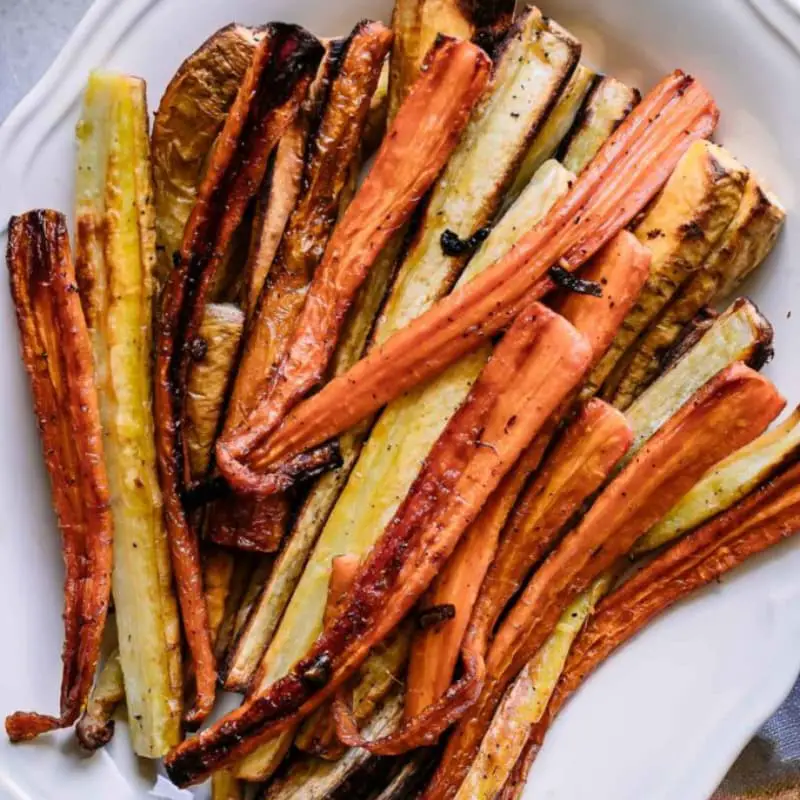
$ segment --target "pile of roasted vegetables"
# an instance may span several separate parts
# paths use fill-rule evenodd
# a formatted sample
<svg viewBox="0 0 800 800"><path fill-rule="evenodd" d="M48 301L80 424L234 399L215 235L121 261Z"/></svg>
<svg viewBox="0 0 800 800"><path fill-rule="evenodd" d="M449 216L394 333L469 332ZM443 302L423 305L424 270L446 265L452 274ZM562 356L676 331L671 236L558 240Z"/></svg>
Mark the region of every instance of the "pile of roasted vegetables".
<svg viewBox="0 0 800 800"><path fill-rule="evenodd" d="M786 402L759 370L771 355L772 327L747 298L714 311L770 252L785 215L758 177L711 139L719 114L700 81L677 70L645 95L581 62L581 43L534 7L515 14L507 1L397 0L391 26L361 21L346 38L321 40L296 25L228 26L187 59L168 86L150 132L143 80L122 75L91 74L78 127L74 258L62 214L36 210L11 219L7 267L62 540L66 568L64 669L59 716L17 712L5 724L15 742L73 724L84 748L99 749L112 738L115 712L124 704L136 754L164 761L178 787L212 779L215 800L234 800L254 781L262 798L517 798L551 720L588 674L651 619L680 599L800 529L800 415L768 430ZM245 695L240 706L200 732L222 688ZM95 676L111 596L118 646Z"/></svg>

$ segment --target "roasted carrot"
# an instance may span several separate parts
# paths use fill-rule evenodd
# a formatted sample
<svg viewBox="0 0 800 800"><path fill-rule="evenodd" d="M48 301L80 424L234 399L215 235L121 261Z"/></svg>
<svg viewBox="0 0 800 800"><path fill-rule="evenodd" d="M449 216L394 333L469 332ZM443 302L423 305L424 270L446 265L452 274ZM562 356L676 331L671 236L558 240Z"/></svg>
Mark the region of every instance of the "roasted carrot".
<svg viewBox="0 0 800 800"><path fill-rule="evenodd" d="M216 681L216 669L202 587L198 543L181 502L188 480L188 454L182 431L186 417L186 398L192 346L202 321L207 298L215 276L248 205L263 178L269 155L295 116L324 51L321 44L303 29L293 25L271 24L255 49L253 60L211 154L208 167L184 233L179 265L173 272L166 288L156 347L155 394L156 440L161 484L174 574L185 634L195 668L197 685L197 706L185 715L189 723L200 721L212 710Z"/></svg>
<svg viewBox="0 0 800 800"><path fill-rule="evenodd" d="M591 400L568 430L542 472L524 494L515 509L479 596L471 624L487 638L510 599L519 591L531 570L547 555L565 525L581 506L605 481L632 443L633 434L623 415L600 400Z"/></svg>
<svg viewBox="0 0 800 800"><path fill-rule="evenodd" d="M205 775L252 752L260 744L292 726L319 707L355 672L372 647L382 641L416 603L499 482L561 401L583 379L590 360L589 346L567 321L535 302L521 313L497 349L468 396L437 441L412 488L359 571L347 603L334 623L326 628L305 658L288 674L262 692L255 693L241 707L204 732L173 750L166 763L173 781L182 786L202 780ZM417 731L400 730L400 752L437 736L454 720L440 720L435 713Z"/></svg>
<svg viewBox="0 0 800 800"><path fill-rule="evenodd" d="M518 497L530 475L538 466L558 424L573 404L569 399L540 433L489 501L464 537L429 593L425 606L453 605L456 616L445 624L417 634L412 648L407 685L405 713L407 718L414 717L442 696L450 685L464 634L482 583L497 550L498 538ZM591 343L593 363L602 357L636 298L648 274L650 258L645 248L630 233L622 232L600 253L583 273L584 278L603 287L603 299L569 292L555 301L562 314ZM601 422L607 415L592 412L584 422ZM592 439L586 452L591 453L603 440L601 435ZM595 489L587 489L581 500ZM515 517L520 520L520 511L514 511ZM504 542L500 550L508 549Z"/></svg>
<svg viewBox="0 0 800 800"><path fill-rule="evenodd" d="M317 128L311 132L305 168L302 177L303 191L290 217L254 312L228 407L223 436L232 435L245 420L253 402L265 392L273 373L285 353L302 310L307 290L322 257L338 216L340 199L346 187L353 164L359 157L361 140L371 99L392 39L391 31L379 22L360 22L346 41L330 48L317 80L323 110ZM239 497L218 502L210 514L206 535L216 542L262 552L273 552L278 550L287 526L290 510L288 499L284 497L246 500Z"/></svg>
<svg viewBox="0 0 800 800"><path fill-rule="evenodd" d="M670 548L601 602L596 613L575 643L543 718L532 730L526 746L510 778L503 797L514 798L525 781L547 731L560 710L588 676L614 652L656 617L698 589L715 581L748 559L792 536L800 529L800 466L795 465L729 510L697 530Z"/></svg>
<svg viewBox="0 0 800 800"><path fill-rule="evenodd" d="M426 800L452 797L463 779L506 687L529 659L540 649L569 603L629 551L638 538L670 509L710 467L760 434L783 408L784 401L770 382L746 366L736 363L708 383L644 446L600 496L578 527L565 538L536 573L498 630L486 657L486 679L480 697L468 716L459 722L447 745L441 765L425 795Z"/></svg>
<svg viewBox="0 0 800 800"><path fill-rule="evenodd" d="M496 551L498 537L525 482L540 463L550 439L550 430L544 435L539 435L489 499L477 518L464 535L423 602L420 614L421 619L437 609L452 609L452 614L445 615L439 623L422 625L413 641L409 664L405 702L405 718L411 720L444 695L451 684L463 637L481 584Z"/></svg>
<svg viewBox="0 0 800 800"><path fill-rule="evenodd" d="M334 233L309 289L300 316L285 353L242 431L227 431L217 445L218 464L227 477L235 465L234 458L239 458L268 434L293 406L323 377L334 351L346 315L377 256L395 232L405 223L454 150L472 109L488 82L490 61L479 47L442 36L427 57L425 68L395 118L368 175Z"/></svg>
<svg viewBox="0 0 800 800"><path fill-rule="evenodd" d="M678 71L662 81L628 117L545 220L524 236L506 256L470 283L445 298L289 414L276 432L280 414L274 404L267 404L266 412L251 416L249 434L218 448L218 457L226 477L241 490L267 494L282 489L295 477L287 474L280 463L340 433L402 393L434 375L508 325L524 304L553 286L545 277L547 270L559 263L564 270L573 270L583 264L633 218L658 191L693 141L711 135L719 115L711 97L696 80Z"/></svg>
<svg viewBox="0 0 800 800"><path fill-rule="evenodd" d="M7 261L20 336L21 357L31 384L34 407L61 536L65 569L63 666L59 717L17 711L6 719L6 732L13 742L32 739L45 732L71 726L82 712L93 684L110 597L113 531L98 400L95 388L92 346L78 293L74 266L71 258L65 217L53 211L31 211L10 220Z"/></svg>

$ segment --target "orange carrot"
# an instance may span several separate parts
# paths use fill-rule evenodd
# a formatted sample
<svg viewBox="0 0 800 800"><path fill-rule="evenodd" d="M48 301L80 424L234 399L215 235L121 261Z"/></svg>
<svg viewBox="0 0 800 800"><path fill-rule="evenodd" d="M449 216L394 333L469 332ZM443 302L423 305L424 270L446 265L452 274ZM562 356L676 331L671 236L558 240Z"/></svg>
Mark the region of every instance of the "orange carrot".
<svg viewBox="0 0 800 800"><path fill-rule="evenodd" d="M291 727L324 703L353 675L373 647L386 638L419 599L499 483L563 399L584 379L591 355L585 340L567 321L536 302L521 313L492 356L468 396L437 441L408 494L360 570L339 616L319 637L307 655L290 672L263 691L253 694L242 706L199 735L179 745L167 758L167 770L175 783L184 786L202 780L207 774L248 754L265 741ZM436 738L455 718L439 716L435 711L415 730L402 729L386 749L390 752L402 751Z"/></svg>
<svg viewBox="0 0 800 800"><path fill-rule="evenodd" d="M772 383L743 364L735 364L710 381L646 444L601 495L576 530L570 533L538 570L498 630L486 657L486 680L477 703L455 728L433 781L424 795L425 800L442 800L453 796L465 775L507 686L528 660L540 649L569 603L626 554L633 544L681 498L712 465L759 436L785 404Z"/></svg>
<svg viewBox="0 0 800 800"><path fill-rule="evenodd" d="M239 453L242 442L249 440L253 429L270 432L294 404L322 379L333 354L348 311L377 256L395 232L404 224L448 160L459 140L473 107L487 84L491 62L482 49L468 42L441 36L426 58L425 67L393 121L369 173L334 232L312 282L286 351L248 420L240 430L226 431L217 446L220 467L224 470L228 452Z"/></svg>
<svg viewBox="0 0 800 800"><path fill-rule="evenodd" d="M479 590L497 550L498 537L519 494L532 472L537 468L558 424L574 404L569 398L535 440L483 509L481 514L462 540L430 592L425 606L454 606L454 619L416 635L412 648L407 685L405 714L407 718L412 718L443 696L452 680L462 641ZM583 274L583 278L602 286L603 298L573 293L555 300L562 313L591 344L593 364L602 357L637 297L649 273L650 253L629 232L622 232L598 254ZM598 422L600 415L590 414L591 419ZM603 440L592 439L594 447Z"/></svg>
<svg viewBox="0 0 800 800"><path fill-rule="evenodd" d="M253 55L253 59L209 158L209 163L184 232L179 262L166 287L157 334L154 385L154 401L158 466L172 563L185 636L196 672L197 704L185 714L187 723L195 724L203 720L213 708L216 683L216 667L203 591L198 540L189 520L182 500L190 479L188 451L183 431L187 415L186 403L191 354L204 314L207 298L215 276L249 204L265 174L269 155L295 117L324 51L321 43L297 25L269 24Z"/></svg>
<svg viewBox="0 0 800 800"><path fill-rule="evenodd" d="M267 402L250 418L248 431L217 446L217 455L225 477L240 490L266 494L285 489L297 477L293 457L337 435L407 390L428 379L508 325L524 304L553 287L545 275L554 264L571 271L582 265L632 219L661 188L692 141L711 135L719 115L711 97L697 81L678 71L661 82L629 116L546 219L527 234L494 266L438 303L286 416L289 406Z"/></svg>
<svg viewBox="0 0 800 800"><path fill-rule="evenodd" d="M507 785L508 792L502 796L515 797L514 790L523 784L546 733L559 711L589 675L615 651L656 617L690 594L716 580L745 561L800 531L800 466L795 465L728 511L695 531L670 548L601 602L596 613L576 641L542 720L536 725Z"/></svg>

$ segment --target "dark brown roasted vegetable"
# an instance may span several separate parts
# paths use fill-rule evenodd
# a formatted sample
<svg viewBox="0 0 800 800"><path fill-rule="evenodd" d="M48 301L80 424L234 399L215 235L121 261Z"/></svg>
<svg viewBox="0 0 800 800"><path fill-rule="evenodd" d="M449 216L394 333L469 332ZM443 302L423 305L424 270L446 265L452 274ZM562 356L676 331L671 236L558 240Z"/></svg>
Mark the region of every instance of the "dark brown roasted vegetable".
<svg viewBox="0 0 800 800"><path fill-rule="evenodd" d="M196 200L197 194L214 140L221 129L250 63L261 32L241 25L231 24L214 34L183 62L165 90L155 117L151 140L155 194L159 279L164 282L173 269L173 256L180 251L184 229Z"/></svg>
<svg viewBox="0 0 800 800"><path fill-rule="evenodd" d="M304 305L306 293L324 253L338 216L340 195L346 187L352 164L359 159L362 135L370 102L391 42L391 32L380 23L365 22L359 24L346 42L332 46L326 62L329 74L323 82L322 115L317 129L311 133L306 166L302 180L304 191L290 217L249 326L244 350L229 403L223 436L232 436L245 421L254 403L265 391L285 354ZM265 552L277 551L283 537L289 513L288 499L282 497L270 499L250 499L234 498L220 503L210 515L208 534L215 542Z"/></svg>
<svg viewBox="0 0 800 800"><path fill-rule="evenodd" d="M213 150L208 167L184 233L179 265L173 272L167 286L156 351L155 405L157 453L171 552L184 629L195 668L198 705L187 714L190 722L202 720L212 708L216 679L216 670L202 588L197 538L183 508L182 496L188 484L186 443L181 431L186 419L186 398L192 346L202 321L207 296L219 266L253 196L264 177L269 156L296 115L324 52L321 44L303 29L291 25L271 24L255 50L254 56Z"/></svg>
<svg viewBox="0 0 800 800"><path fill-rule="evenodd" d="M6 719L6 732L12 741L22 741L75 723L86 702L94 679L111 591L113 529L99 408L95 385L91 342L80 301L64 217L56 212L39 210L10 219L7 258L12 294L20 334L21 356L31 384L34 407L51 484L52 497L62 536L62 549L66 574L65 584L63 668L59 717L17 711Z"/></svg>

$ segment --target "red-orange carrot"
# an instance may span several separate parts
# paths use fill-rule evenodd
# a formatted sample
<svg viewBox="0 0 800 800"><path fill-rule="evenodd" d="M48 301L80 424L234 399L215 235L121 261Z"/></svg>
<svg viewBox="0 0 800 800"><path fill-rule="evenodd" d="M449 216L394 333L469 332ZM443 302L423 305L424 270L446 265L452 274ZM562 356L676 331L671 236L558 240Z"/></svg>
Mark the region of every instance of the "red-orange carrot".
<svg viewBox="0 0 800 800"><path fill-rule="evenodd" d="M574 403L569 398L556 413L548 426L543 429L489 501L464 537L431 590L425 604L430 606L453 605L455 616L445 623L417 634L411 651L405 706L406 718L413 718L441 697L451 684L463 637L479 590L497 550L498 537L519 494L531 473L537 468L559 422ZM602 357L637 297L648 275L650 259L649 252L629 232L622 232L603 249L584 272L583 277L600 285L603 292L602 298L572 293L556 299L556 307L591 344L593 364ZM590 413L591 422L599 422L609 415ZM603 438L594 438L588 452L601 445ZM596 485L586 490L585 497L596 489Z"/></svg>
<svg viewBox="0 0 800 800"><path fill-rule="evenodd" d="M286 352L246 424L241 430L225 432L217 446L219 466L225 471L230 461L229 453L238 458L247 447L255 429L260 437L271 431L300 399L322 379L333 355L347 312L381 249L410 216L447 161L458 142L473 107L486 88L491 62L482 49L468 42L441 36L426 58L424 69L393 121L369 173L334 232L310 287Z"/></svg>
<svg viewBox="0 0 800 800"><path fill-rule="evenodd" d="M712 99L700 83L678 71L661 82L629 116L551 213L491 268L437 304L289 414L275 431L288 404L280 409L269 403L251 418L249 432L218 447L218 457L226 478L241 490L267 494L282 490L296 477L281 466L293 456L330 439L407 390L434 375L508 325L525 302L540 296L552 286L545 273L556 264L571 271L583 264L633 218L659 190L693 141L711 135L719 116Z"/></svg>
<svg viewBox="0 0 800 800"><path fill-rule="evenodd" d="M629 551L637 539L670 509L712 465L761 434L785 404L772 383L746 366L736 363L708 383L646 444L601 495L576 530L570 533L538 570L498 630L486 657L486 680L477 703L455 728L433 781L424 794L425 800L439 800L452 797L466 774L506 687L528 660L539 650L569 603Z"/></svg>
<svg viewBox="0 0 800 800"><path fill-rule="evenodd" d="M438 624L427 626L416 635L412 644L408 671L405 704L405 717L411 720L444 695L451 683L457 662L463 636L470 618L474 602L496 550L498 536L526 480L539 465L550 438L551 433L539 435L489 499L478 517L466 532L422 604L421 616L431 609L452 608L453 614Z"/></svg>
<svg viewBox="0 0 800 800"><path fill-rule="evenodd" d="M219 267L250 202L263 178L271 152L295 116L324 51L320 42L296 25L270 24L254 52L253 59L211 154L208 167L184 232L179 263L167 284L157 338L154 389L157 457L172 564L186 640L195 668L197 693L196 706L186 714L186 723L195 724L205 718L213 706L216 682L216 668L203 592L198 542L181 501L189 482L189 458L183 430L187 416L186 401L192 347L202 323L207 297Z"/></svg>
<svg viewBox="0 0 800 800"><path fill-rule="evenodd" d="M596 613L576 640L544 716L535 727L504 791L503 797L514 798L522 785L552 722L564 705L589 675L619 648L656 617L690 594L716 580L748 559L800 531L800 466L795 465L729 510L674 545L601 602Z"/></svg>
<svg viewBox="0 0 800 800"><path fill-rule="evenodd" d="M372 647L384 639L416 603L496 487L561 401L583 379L590 360L589 346L568 322L536 302L521 313L492 356L475 385L434 446L411 490L360 570L347 603L334 623L324 630L309 653L289 673L204 732L178 746L166 759L170 776L179 786L195 783L211 772L252 752L258 745L299 722L334 694L362 663ZM454 719L439 719L435 713L417 731L400 730L400 751L437 737Z"/></svg>
<svg viewBox="0 0 800 800"><path fill-rule="evenodd" d="M59 717L17 711L6 719L6 730L11 741L28 740L46 732L72 725L81 713L93 684L110 597L113 530L98 400L95 389L92 347L79 297L64 216L53 211L32 211L10 220L7 262L20 337L21 358L31 383L33 402L61 536L65 569L63 666Z"/></svg>

